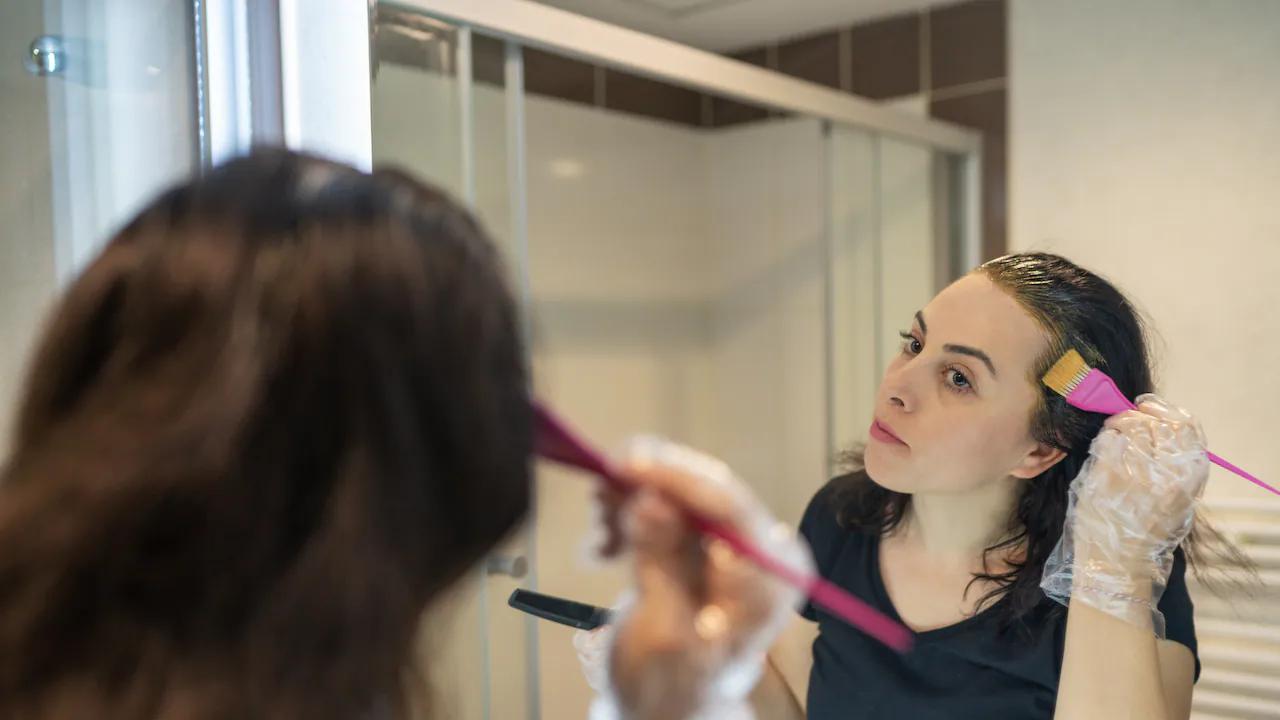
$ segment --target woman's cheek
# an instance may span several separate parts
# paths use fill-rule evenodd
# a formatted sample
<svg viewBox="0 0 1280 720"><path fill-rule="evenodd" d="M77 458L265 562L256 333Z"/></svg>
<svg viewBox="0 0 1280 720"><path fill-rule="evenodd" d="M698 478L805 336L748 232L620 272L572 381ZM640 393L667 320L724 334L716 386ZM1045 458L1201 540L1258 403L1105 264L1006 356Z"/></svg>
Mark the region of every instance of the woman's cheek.
<svg viewBox="0 0 1280 720"><path fill-rule="evenodd" d="M954 464L967 470L976 470L986 465L993 456L1000 454L998 430L979 423L957 423L948 440L949 456Z"/></svg>

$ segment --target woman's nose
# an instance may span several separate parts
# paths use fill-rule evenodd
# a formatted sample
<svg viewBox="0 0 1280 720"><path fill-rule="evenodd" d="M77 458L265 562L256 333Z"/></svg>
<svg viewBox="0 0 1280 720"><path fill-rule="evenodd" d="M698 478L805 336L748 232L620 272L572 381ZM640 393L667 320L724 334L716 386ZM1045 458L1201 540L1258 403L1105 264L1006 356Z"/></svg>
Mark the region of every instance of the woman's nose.
<svg viewBox="0 0 1280 720"><path fill-rule="evenodd" d="M910 386L910 374L907 367L892 369L885 377L883 390L887 396L889 405L905 412L912 412L915 406L915 395Z"/></svg>

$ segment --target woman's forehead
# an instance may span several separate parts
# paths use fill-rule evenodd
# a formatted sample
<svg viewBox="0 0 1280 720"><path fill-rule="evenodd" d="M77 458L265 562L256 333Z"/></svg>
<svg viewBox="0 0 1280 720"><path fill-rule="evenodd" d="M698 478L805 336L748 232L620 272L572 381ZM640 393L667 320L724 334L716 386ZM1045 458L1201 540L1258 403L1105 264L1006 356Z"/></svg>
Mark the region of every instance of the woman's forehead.
<svg viewBox="0 0 1280 720"><path fill-rule="evenodd" d="M990 355L998 370L1003 366L1020 374L1028 370L1044 351L1048 340L1039 324L1013 297L983 275L973 274L961 279L939 293L922 311L930 343L958 344L980 349Z"/></svg>

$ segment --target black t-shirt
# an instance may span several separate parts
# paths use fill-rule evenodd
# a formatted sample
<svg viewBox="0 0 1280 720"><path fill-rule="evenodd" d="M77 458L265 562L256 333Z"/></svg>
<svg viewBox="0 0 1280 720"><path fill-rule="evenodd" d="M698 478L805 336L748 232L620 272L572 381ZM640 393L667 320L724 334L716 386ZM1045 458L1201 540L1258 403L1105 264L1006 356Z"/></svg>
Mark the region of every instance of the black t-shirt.
<svg viewBox="0 0 1280 720"><path fill-rule="evenodd" d="M1024 628L1002 631L991 607L952 626L916 634L915 648L902 656L818 608L806 604L800 614L819 625L820 634L813 646L813 663L808 692L809 720L852 720L864 718L910 718L914 720L973 718L1011 720L1052 718L1062 663L1067 615L1058 604L1046 598L1026 616ZM831 497L833 486L829 483L810 501L799 530L812 547L820 574L894 619L900 619L888 598L879 569L878 536L839 527ZM1197 654L1192 605L1185 582L1185 559L1178 549L1166 591L1158 605L1166 620L1166 638L1182 643Z"/></svg>

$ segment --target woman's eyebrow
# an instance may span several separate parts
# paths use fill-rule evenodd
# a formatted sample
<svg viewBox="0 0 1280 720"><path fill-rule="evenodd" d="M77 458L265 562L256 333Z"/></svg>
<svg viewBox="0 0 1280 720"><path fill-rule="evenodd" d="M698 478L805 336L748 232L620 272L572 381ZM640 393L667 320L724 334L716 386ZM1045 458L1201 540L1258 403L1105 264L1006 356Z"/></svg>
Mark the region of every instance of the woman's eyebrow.
<svg viewBox="0 0 1280 720"><path fill-rule="evenodd" d="M948 352L970 356L981 360L987 367L993 377L999 377L994 364L988 354L979 349L968 346L951 344L944 345L944 350ZM915 315L915 320L920 326L922 333L927 335L928 330L923 311L918 311Z"/></svg>
<svg viewBox="0 0 1280 720"><path fill-rule="evenodd" d="M948 344L943 346L945 351L970 356L981 360L989 369L993 377L999 377L991 359L985 352L979 349L962 345Z"/></svg>

